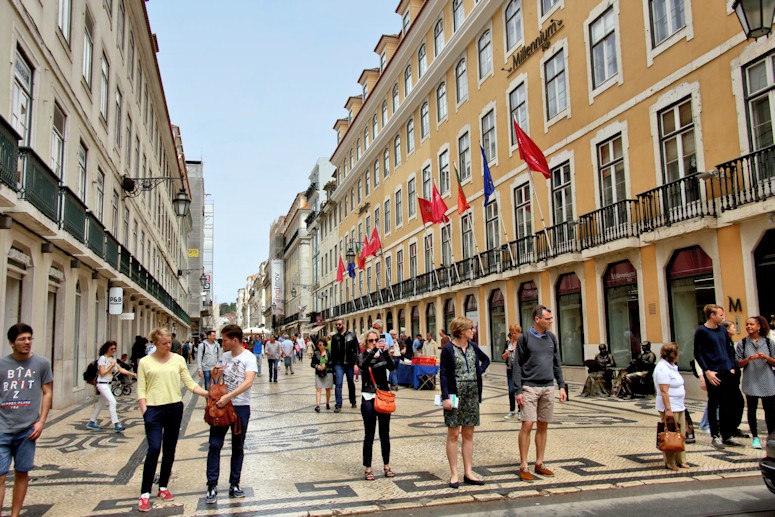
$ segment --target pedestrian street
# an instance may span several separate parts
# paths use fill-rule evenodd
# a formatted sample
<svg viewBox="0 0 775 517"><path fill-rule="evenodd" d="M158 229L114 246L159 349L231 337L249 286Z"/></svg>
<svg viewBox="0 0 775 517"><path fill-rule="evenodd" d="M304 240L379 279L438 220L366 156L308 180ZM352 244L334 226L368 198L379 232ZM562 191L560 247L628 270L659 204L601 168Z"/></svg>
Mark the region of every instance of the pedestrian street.
<svg viewBox="0 0 775 517"><path fill-rule="evenodd" d="M176 497L172 502L157 501L153 490L151 515L331 515L512 498L514 506L531 505L531 497L589 490L612 489L668 480L687 483L724 477L759 476L757 460L763 452L744 447L719 450L711 448L709 434L698 431L696 444L687 446L690 470L674 473L663 469L661 453L655 449L656 416L653 399L580 399L581 385L571 385L569 403L556 405L554 419L549 428L546 465L556 473L552 479L538 476L532 485L518 480L517 419L504 419L508 406L504 365L492 364L485 379L482 424L474 434L474 469L488 483L480 488L461 484L459 490L448 488L449 472L444 448L446 432L441 410L433 405L434 392L402 388L396 395L398 409L391 419L391 465L397 476L391 480L383 477L379 445L375 442L374 481L364 481L361 460L363 429L360 411L346 404L340 414L324 410L314 413L314 374L307 361L295 366L295 375L279 374L279 383L268 384L266 372L254 384L241 485L248 495L243 499L228 499L229 442L223 448L217 505L204 505L208 427L203 418L204 399L184 393L185 412L169 489ZM93 431L85 429L94 399L64 410L52 411L38 447L24 514L49 516L122 515L135 512L146 445L142 418L133 395L118 397L119 416L128 429L119 435L111 430ZM705 401L686 401L697 423L701 417Z"/></svg>

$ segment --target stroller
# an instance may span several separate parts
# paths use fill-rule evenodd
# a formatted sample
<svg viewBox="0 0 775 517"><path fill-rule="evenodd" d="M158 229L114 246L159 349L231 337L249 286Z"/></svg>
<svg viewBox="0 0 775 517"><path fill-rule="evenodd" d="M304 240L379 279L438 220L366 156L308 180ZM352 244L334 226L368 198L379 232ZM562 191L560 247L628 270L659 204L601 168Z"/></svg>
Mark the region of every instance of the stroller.
<svg viewBox="0 0 775 517"><path fill-rule="evenodd" d="M123 395L130 395L132 392L132 384L128 381L129 377L125 375L118 372L114 372L111 384L111 391L113 395L117 397Z"/></svg>

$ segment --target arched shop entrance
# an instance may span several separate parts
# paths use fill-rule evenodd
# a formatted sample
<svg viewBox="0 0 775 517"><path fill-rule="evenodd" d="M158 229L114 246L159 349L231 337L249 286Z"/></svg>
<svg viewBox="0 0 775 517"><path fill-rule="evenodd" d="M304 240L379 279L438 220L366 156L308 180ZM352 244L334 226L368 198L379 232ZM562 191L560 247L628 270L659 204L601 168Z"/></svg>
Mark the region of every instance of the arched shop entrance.
<svg viewBox="0 0 775 517"><path fill-rule="evenodd" d="M607 330L607 343L616 363L620 367L625 367L636 357L640 354L641 333L640 326L637 280L637 272L629 261L623 261L609 265L603 277L605 296L606 324Z"/></svg>
<svg viewBox="0 0 775 517"><path fill-rule="evenodd" d="M489 310L490 354L491 360L503 362L500 352L506 340L506 319L504 298L500 289L496 289L491 292L488 302Z"/></svg>
<svg viewBox="0 0 775 517"><path fill-rule="evenodd" d="M538 303L538 289L533 281L530 281L521 283L518 294L519 300L520 322L519 322L524 332L533 325L532 313L534 308Z"/></svg>
<svg viewBox="0 0 775 517"><path fill-rule="evenodd" d="M478 310L478 306L475 295L471 294L466 297L464 309L465 318L466 317L470 319L474 322L474 335L472 339L475 343L478 343L478 325L479 321Z"/></svg>
<svg viewBox="0 0 775 517"><path fill-rule="evenodd" d="M561 276L556 284L557 312L556 318L559 337L562 364L567 365L579 366L583 364L583 342L584 344L582 301L581 294L581 283L576 273L569 273Z"/></svg>
<svg viewBox="0 0 775 517"><path fill-rule="evenodd" d="M775 294L773 291L773 279L775 279L775 230L768 230L755 250L754 255L758 298L759 314L763 315L770 321L774 320L775 310Z"/></svg>

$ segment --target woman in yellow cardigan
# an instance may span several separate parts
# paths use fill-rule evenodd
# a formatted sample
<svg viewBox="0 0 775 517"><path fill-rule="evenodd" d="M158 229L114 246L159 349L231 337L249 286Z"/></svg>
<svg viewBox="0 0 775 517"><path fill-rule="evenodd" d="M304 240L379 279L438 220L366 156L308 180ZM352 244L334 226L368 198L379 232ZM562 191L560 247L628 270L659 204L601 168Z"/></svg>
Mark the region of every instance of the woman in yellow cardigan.
<svg viewBox="0 0 775 517"><path fill-rule="evenodd" d="M139 364L137 379L138 402L143 416L148 446L143 472L140 498L138 508L142 513L151 510L150 494L160 452L163 451L157 498L167 501L174 498L167 488L171 472L183 413L183 407L180 383L183 382L186 388L196 394L205 397L209 394L195 382L190 375L183 357L171 352L171 334L166 328L157 328L151 332L150 339L156 347L156 351L142 359Z"/></svg>

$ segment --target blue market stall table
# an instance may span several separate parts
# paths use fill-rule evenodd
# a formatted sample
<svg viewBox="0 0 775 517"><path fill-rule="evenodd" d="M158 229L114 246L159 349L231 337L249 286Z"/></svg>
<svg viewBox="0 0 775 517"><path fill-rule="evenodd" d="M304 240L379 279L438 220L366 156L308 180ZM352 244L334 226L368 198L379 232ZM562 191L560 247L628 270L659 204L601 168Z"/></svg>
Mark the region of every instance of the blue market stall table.
<svg viewBox="0 0 775 517"><path fill-rule="evenodd" d="M411 386L415 389L435 389L435 378L439 370L438 366L399 363L397 371L397 383L402 386Z"/></svg>

